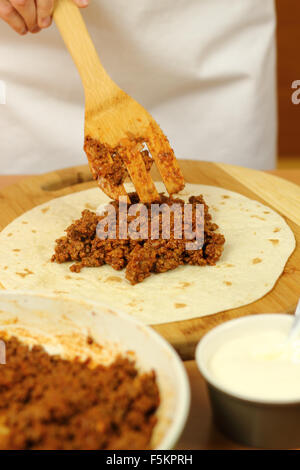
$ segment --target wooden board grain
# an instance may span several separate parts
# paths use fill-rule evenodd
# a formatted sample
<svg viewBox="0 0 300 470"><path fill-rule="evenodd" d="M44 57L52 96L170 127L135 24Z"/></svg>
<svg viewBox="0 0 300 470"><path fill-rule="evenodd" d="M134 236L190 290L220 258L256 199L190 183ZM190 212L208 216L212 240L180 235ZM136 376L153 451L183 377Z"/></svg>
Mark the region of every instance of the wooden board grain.
<svg viewBox="0 0 300 470"><path fill-rule="evenodd" d="M195 346L201 337L213 327L227 320L245 315L270 312L292 312L300 295L300 187L283 179L266 173L230 165L191 161L180 161L186 182L220 186L229 190L235 191L269 206L281 213L295 234L297 245L296 249L289 260L282 275L271 292L252 304L205 317L196 319L157 325L153 327L170 342L184 359L193 358ZM26 177L16 184L4 188L0 193L0 226L1 230L16 217L37 205L57 197L90 188L95 186L87 166L78 166L41 175ZM154 170L153 177L158 180L158 174Z"/></svg>

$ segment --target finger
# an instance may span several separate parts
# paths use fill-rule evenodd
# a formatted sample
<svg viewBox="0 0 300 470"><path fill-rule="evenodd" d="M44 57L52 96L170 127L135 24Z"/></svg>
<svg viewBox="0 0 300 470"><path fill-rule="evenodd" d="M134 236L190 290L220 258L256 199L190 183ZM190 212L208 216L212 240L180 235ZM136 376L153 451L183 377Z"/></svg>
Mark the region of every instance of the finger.
<svg viewBox="0 0 300 470"><path fill-rule="evenodd" d="M34 0L10 0L13 6L24 20L28 30L31 32L36 32L37 27L37 23L36 6Z"/></svg>
<svg viewBox="0 0 300 470"><path fill-rule="evenodd" d="M26 34L27 32L27 28L25 23L23 19L8 0L0 0L0 18L2 19L18 33L22 35Z"/></svg>
<svg viewBox="0 0 300 470"><path fill-rule="evenodd" d="M50 26L52 21L52 15L54 3L54 0L36 0L37 6L37 22L39 27L42 28L46 28Z"/></svg>
<svg viewBox="0 0 300 470"><path fill-rule="evenodd" d="M84 8L88 6L89 4L89 0L73 0L76 5L80 8Z"/></svg>

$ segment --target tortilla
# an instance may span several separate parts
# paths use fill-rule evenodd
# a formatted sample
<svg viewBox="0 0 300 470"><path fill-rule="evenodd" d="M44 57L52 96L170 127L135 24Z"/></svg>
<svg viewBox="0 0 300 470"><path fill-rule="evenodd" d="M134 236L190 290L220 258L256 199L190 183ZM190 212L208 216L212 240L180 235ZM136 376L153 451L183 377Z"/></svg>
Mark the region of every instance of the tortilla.
<svg viewBox="0 0 300 470"><path fill-rule="evenodd" d="M270 291L283 271L285 265L295 246L295 239L293 233L283 218L270 208L237 193L213 186L187 184L179 196L186 201L189 196L203 194L213 219L226 239L222 256L215 266L206 266L202 267L185 265L168 272L151 276L142 283L132 287L125 278L124 271L116 271L107 265L97 268L85 268L79 273L71 273L68 266L72 263L57 264L49 262L54 250L55 240L63 235L65 228L87 208L93 211L110 200L105 195L95 188L54 199L25 213L6 227L0 234L0 282L5 289L33 291L41 293L52 293L58 296L93 300L128 313L149 324L156 324L195 318L242 306L255 301ZM163 185L158 184L158 191L164 191ZM127 185L127 191L133 190L132 185Z"/></svg>

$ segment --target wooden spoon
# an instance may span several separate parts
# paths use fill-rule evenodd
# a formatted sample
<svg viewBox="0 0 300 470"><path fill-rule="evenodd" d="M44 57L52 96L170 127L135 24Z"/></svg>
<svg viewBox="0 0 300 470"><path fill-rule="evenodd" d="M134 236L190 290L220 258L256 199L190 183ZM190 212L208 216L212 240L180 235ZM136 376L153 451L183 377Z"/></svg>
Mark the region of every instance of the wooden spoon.
<svg viewBox="0 0 300 470"><path fill-rule="evenodd" d="M169 194L178 193L184 186L184 180L177 161L166 137L150 114L138 103L116 85L103 68L78 8L71 0L57 0L54 11L54 20L73 59L81 77L85 93L85 142L84 146L92 173L101 188L109 197L117 200L119 196L127 195L123 183L127 174L125 166L142 202L150 202L160 199L149 172L145 167L149 163L142 152L145 143L149 149L162 177L164 183Z"/></svg>

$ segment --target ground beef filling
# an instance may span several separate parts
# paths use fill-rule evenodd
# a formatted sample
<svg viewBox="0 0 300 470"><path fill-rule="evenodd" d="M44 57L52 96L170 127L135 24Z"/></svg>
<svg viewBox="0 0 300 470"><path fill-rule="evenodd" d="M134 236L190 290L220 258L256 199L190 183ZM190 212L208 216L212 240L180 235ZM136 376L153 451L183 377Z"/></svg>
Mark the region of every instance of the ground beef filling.
<svg viewBox="0 0 300 470"><path fill-rule="evenodd" d="M66 230L66 236L56 240L55 252L52 258L53 262L61 263L75 261L70 267L71 272L79 272L84 267L97 267L108 263L116 270L126 269L126 279L133 285L142 281L153 273L163 273L184 264L201 266L210 265L215 265L222 253L225 240L224 236L216 231L218 227L211 219L207 206L202 196L191 196L188 201L192 206L192 222L189 229L195 232L196 228L196 204L203 204L204 208L204 242L201 249L187 250L187 243L192 241L184 236L180 239L175 236L174 229L177 216L171 212L170 227L170 234L169 238L164 237L162 218L162 213L158 214L159 239L151 239L150 205L145 204L148 209L148 216L146 233L140 233L141 239L133 239L129 236L125 239L119 239L119 204L115 201L111 202L115 209L117 217L115 227L117 238L113 239L108 235L107 239L100 239L96 233L98 223L109 214L98 215L90 210L84 210L80 219L71 224ZM169 206L175 203L180 205L183 213L184 201L178 198L168 197L160 195L161 199L157 202ZM139 203L136 193L130 193L131 204ZM130 224L139 214L138 212L135 216L128 216L127 223L127 228L129 231ZM185 221L182 216L181 227L184 235Z"/></svg>
<svg viewBox="0 0 300 470"><path fill-rule="evenodd" d="M87 136L85 140L84 148L92 168L92 172L94 179L98 179L99 176L106 179L110 184L118 186L122 184L129 175L126 167L120 154L121 152L121 146L112 147L107 144L103 144L98 141ZM140 151L147 171L150 171L153 161L147 149ZM143 138L135 139L135 143L141 143L145 140Z"/></svg>
<svg viewBox="0 0 300 470"><path fill-rule="evenodd" d="M36 346L30 349L13 337L6 342L6 364L0 366L0 449L78 450L107 449L149 449L153 429L156 423L155 411L159 405L159 393L154 373L139 374L133 362L121 357L117 358L112 365L105 367L100 365L93 368L89 367L88 361L84 362L64 360L57 356L49 356L42 347Z"/></svg>

